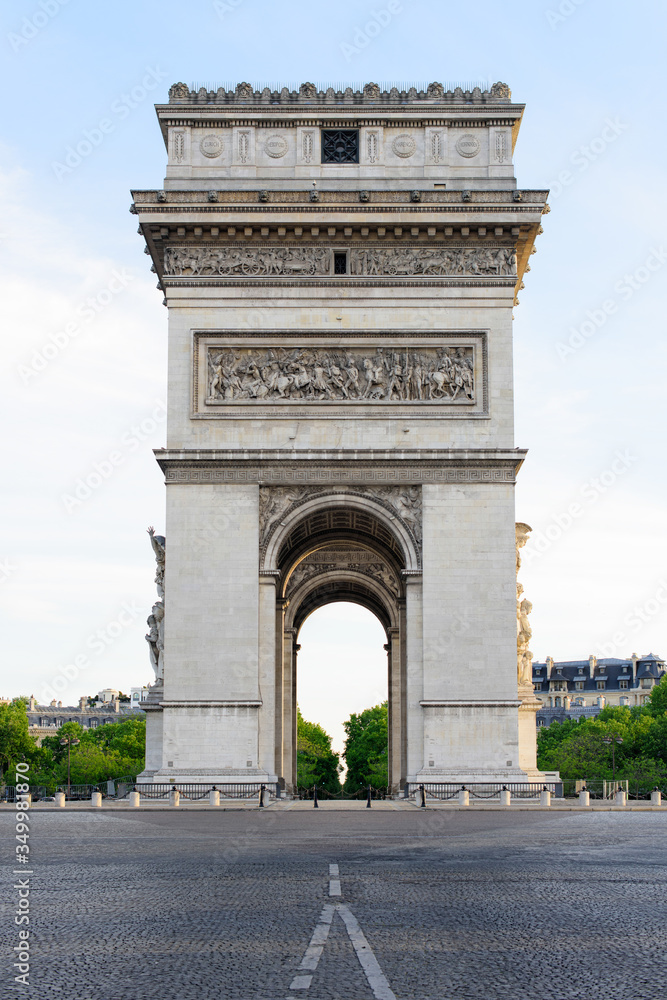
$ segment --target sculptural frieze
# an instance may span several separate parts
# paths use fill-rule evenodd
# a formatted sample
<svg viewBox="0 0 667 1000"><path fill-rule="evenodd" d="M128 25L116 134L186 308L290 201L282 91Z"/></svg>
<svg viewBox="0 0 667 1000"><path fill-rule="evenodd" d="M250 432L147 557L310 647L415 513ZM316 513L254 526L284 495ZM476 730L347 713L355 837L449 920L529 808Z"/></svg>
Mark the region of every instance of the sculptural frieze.
<svg viewBox="0 0 667 1000"><path fill-rule="evenodd" d="M351 251L351 274L369 276L478 277L516 276L516 255L513 248L464 248L450 247L427 249L405 247L407 248L371 248Z"/></svg>
<svg viewBox="0 0 667 1000"><path fill-rule="evenodd" d="M289 598L305 583L315 578L337 572L345 571L369 577L379 583L395 597L399 597L401 589L398 577L394 569L374 552L359 548L359 549L340 550L324 549L311 554L298 564L289 576L285 589L285 597Z"/></svg>
<svg viewBox="0 0 667 1000"><path fill-rule="evenodd" d="M299 248L277 247L255 248L236 247L208 248L169 247L165 250L164 263L165 274L174 276L217 277L304 276L330 275L332 267L332 251L327 248Z"/></svg>
<svg viewBox="0 0 667 1000"><path fill-rule="evenodd" d="M207 404L249 401L280 402L301 401L365 403L392 402L421 402L469 404L475 401L474 349L470 345L433 348L378 348L365 350L357 348L207 348Z"/></svg>
<svg viewBox="0 0 667 1000"><path fill-rule="evenodd" d="M164 256L164 272L167 277L320 277L333 276L333 252L331 248L307 247L185 247L171 246L166 248ZM516 253L512 247L483 247L469 248L449 247L426 249L411 247L369 248L350 250L350 274L365 277L476 277L481 278L516 277Z"/></svg>

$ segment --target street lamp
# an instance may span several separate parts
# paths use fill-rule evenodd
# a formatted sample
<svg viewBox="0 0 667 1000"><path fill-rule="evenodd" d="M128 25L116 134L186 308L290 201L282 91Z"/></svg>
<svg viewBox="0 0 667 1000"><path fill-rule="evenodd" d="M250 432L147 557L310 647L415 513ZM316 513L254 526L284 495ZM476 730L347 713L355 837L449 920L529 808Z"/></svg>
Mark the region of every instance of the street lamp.
<svg viewBox="0 0 667 1000"><path fill-rule="evenodd" d="M64 737L59 740L62 747L67 746L67 796L70 797L70 755L71 747L79 744L80 742L79 738L69 737Z"/></svg>
<svg viewBox="0 0 667 1000"><path fill-rule="evenodd" d="M620 737L604 736L602 742L608 746L611 745L612 749L612 765L613 775L614 791L616 791L615 764L615 744L619 745L623 743L623 739Z"/></svg>

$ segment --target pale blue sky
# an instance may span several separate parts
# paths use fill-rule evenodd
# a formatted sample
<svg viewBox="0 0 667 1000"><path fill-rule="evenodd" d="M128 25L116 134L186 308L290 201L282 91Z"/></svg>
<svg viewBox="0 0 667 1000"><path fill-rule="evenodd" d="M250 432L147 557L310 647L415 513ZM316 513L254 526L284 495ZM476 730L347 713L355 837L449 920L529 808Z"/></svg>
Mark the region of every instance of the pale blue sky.
<svg viewBox="0 0 667 1000"><path fill-rule="evenodd" d="M522 583L533 602L534 655L570 658L605 652L667 652L664 508L665 262L661 241L665 210L664 48L666 12L662 4L572 0L461 4L428 0L401 0L384 29L357 53L348 50L382 2L270 2L263 0L92 3L37 0L4 5L0 32L4 104L0 219L4 362L0 403L5 418L4 509L0 564L5 695L41 691L78 654L88 662L61 695L66 703L105 686L129 687L151 679L144 638L146 614L153 599L152 555L144 530L149 523L163 529L164 486L150 449L164 444L165 348L166 315L129 208L129 188L156 187L164 176L165 152L152 106L174 82L300 81L505 81L527 106L515 158L520 187L552 187L551 206L515 317L517 445L531 449L517 486L517 518L532 524L546 551L527 550ZM97 490L69 511L62 497L114 451L121 459ZM105 118L108 123L92 152L67 173L53 166ZM77 332L36 372L44 345L72 322ZM334 724L326 712L329 669L309 700L309 711ZM361 631L359 667L383 657L377 639ZM327 643L341 630L340 607L311 642ZM371 700L379 682L369 667L366 695ZM563 531L571 504L579 513Z"/></svg>

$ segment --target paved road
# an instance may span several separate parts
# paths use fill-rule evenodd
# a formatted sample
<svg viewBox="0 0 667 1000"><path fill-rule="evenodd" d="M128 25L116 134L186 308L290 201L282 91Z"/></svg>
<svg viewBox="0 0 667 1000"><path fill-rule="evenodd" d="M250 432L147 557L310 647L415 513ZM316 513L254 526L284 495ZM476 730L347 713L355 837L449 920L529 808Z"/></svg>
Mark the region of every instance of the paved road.
<svg viewBox="0 0 667 1000"><path fill-rule="evenodd" d="M40 1000L327 1000L634 1000L667 999L665 911L667 864L667 814L492 813L332 810L317 811L187 812L33 812L31 836L31 990L15 986L8 956L17 940L13 867L4 871L2 999L24 994ZM13 851L12 815L0 815L4 859Z"/></svg>

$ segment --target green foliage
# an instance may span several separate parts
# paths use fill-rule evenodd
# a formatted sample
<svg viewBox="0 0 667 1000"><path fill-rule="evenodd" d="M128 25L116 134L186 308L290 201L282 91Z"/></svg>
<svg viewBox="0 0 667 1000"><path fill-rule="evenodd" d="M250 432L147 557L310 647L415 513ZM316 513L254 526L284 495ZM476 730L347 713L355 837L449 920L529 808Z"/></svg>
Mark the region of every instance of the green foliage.
<svg viewBox="0 0 667 1000"><path fill-rule="evenodd" d="M630 788L638 792L646 792L656 785L664 787L667 779L667 685L664 680L653 689L650 701L646 705L634 707L607 707L595 718L577 721L567 720L562 724L555 722L538 732L538 767L547 770L559 770L563 779L611 780L614 774L614 759L616 777L629 780ZM603 743L603 737L621 737L623 743L610 745Z"/></svg>
<svg viewBox="0 0 667 1000"><path fill-rule="evenodd" d="M339 755L333 752L331 745L331 738L319 724L307 722L297 708L297 783L299 787L310 788L315 784L334 794L340 791L339 773L341 768Z"/></svg>
<svg viewBox="0 0 667 1000"><path fill-rule="evenodd" d="M28 699L18 698L7 704L0 704L0 770L3 776L7 776L13 783L13 768L17 762L31 762L36 750L36 742L29 734L29 723L26 708Z"/></svg>
<svg viewBox="0 0 667 1000"><path fill-rule="evenodd" d="M355 792L362 786L370 784L379 789L386 789L388 782L388 706L386 702L353 715L343 724L347 735L344 752L347 766L347 773L344 787L346 791Z"/></svg>
<svg viewBox="0 0 667 1000"><path fill-rule="evenodd" d="M658 684L653 687L647 707L647 711L652 715L657 717L664 716L667 711L667 673Z"/></svg>
<svg viewBox="0 0 667 1000"><path fill-rule="evenodd" d="M59 728L56 735L44 738L34 760L34 769L30 775L30 784L53 786L67 782L67 747L60 744L62 738L67 736L80 740L79 744L70 748L70 776L72 784L98 784L109 779L136 775L144 768L145 742L145 717L131 717L115 723L110 723L91 729L83 729L77 722L68 722Z"/></svg>

